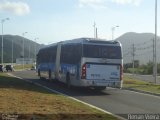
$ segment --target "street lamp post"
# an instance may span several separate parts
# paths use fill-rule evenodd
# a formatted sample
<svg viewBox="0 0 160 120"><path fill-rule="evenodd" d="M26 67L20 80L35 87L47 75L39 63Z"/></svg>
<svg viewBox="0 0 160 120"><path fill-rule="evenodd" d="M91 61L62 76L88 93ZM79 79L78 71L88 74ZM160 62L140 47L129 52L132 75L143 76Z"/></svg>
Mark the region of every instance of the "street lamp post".
<svg viewBox="0 0 160 120"><path fill-rule="evenodd" d="M112 41L114 38L114 32L116 28L116 27L120 27L119 26L115 26L111 28L112 32Z"/></svg>
<svg viewBox="0 0 160 120"><path fill-rule="evenodd" d="M28 32L24 32L23 34L22 32L23 40L23 51L22 49L23 53L23 71L24 69L24 38L25 34L29 33Z"/></svg>
<svg viewBox="0 0 160 120"><path fill-rule="evenodd" d="M154 65L155 78L155 83L157 83L157 44L156 46L157 40L157 0L155 0L155 39L154 43L155 47L155 59L154 64L155 66Z"/></svg>
<svg viewBox="0 0 160 120"><path fill-rule="evenodd" d="M37 45L36 40L40 39L39 38L35 38L35 64L36 62L36 57L37 47L36 43Z"/></svg>
<svg viewBox="0 0 160 120"><path fill-rule="evenodd" d="M13 38L12 40L12 67L13 65Z"/></svg>
<svg viewBox="0 0 160 120"><path fill-rule="evenodd" d="M3 23L7 20L9 20L9 18L6 18L1 20L2 28L2 49L1 58L1 62L3 66Z"/></svg>
<svg viewBox="0 0 160 120"><path fill-rule="evenodd" d="M30 41L28 41L29 51L28 59L29 58L30 60L30 54L31 46Z"/></svg>

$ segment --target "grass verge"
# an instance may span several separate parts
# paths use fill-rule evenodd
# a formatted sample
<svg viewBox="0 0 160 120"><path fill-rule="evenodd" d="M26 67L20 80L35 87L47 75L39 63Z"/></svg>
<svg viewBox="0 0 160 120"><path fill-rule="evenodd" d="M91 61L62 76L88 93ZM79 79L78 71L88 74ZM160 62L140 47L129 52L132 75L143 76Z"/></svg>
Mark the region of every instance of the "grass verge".
<svg viewBox="0 0 160 120"><path fill-rule="evenodd" d="M25 82L19 79L8 76L6 73L0 73L0 113L3 114L18 114L18 118L26 120L26 119L29 120L34 118L36 120L54 120L87 120L114 120L118 119L116 118L111 115L110 115L89 107L81 103L72 100L64 96L52 93L40 87L34 85L30 83Z"/></svg>
<svg viewBox="0 0 160 120"><path fill-rule="evenodd" d="M151 83L139 80L128 76L124 76L124 82L123 87L129 89L141 90L147 92L158 94L160 95L160 85L158 85Z"/></svg>
<svg viewBox="0 0 160 120"><path fill-rule="evenodd" d="M14 65L13 69L14 68L16 70L22 70L23 69L23 65ZM24 69L31 69L33 66L33 64L24 64Z"/></svg>

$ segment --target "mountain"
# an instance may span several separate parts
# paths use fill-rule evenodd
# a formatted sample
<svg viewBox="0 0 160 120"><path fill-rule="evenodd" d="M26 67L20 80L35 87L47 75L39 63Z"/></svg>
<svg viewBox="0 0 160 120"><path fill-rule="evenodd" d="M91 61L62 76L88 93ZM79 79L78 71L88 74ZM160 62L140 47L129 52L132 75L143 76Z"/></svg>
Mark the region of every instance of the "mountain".
<svg viewBox="0 0 160 120"><path fill-rule="evenodd" d="M131 63L133 59L133 52L135 55L135 60L139 60L140 64L145 64L149 62L149 61L153 61L153 46L154 34L150 33L139 33L129 32L124 34L115 40L121 41L120 42L122 43L124 59L124 63ZM160 37L157 37L157 62L160 63Z"/></svg>
<svg viewBox="0 0 160 120"><path fill-rule="evenodd" d="M140 64L145 64L150 61L153 61L153 44L154 34L150 33L138 33L130 32L124 34L118 38L116 40L121 42L122 44L123 49L124 63L131 63L133 59L133 43L134 45L135 60L139 60ZM35 44L37 53L39 49L45 46L41 44L39 44L33 41L17 35L3 35L4 47L4 62L11 62L12 56L12 39L13 41L13 49L14 63L17 57L18 58L23 57L23 39L24 41L25 47L24 45L25 50L24 57L27 58L28 58L29 54L29 45L30 47L30 56L31 58L35 58ZM157 42L157 62L160 63L160 37L158 37ZM1 46L2 40L1 42L2 37L0 34L0 63L1 61Z"/></svg>
<svg viewBox="0 0 160 120"><path fill-rule="evenodd" d="M16 59L16 58L20 58L23 57L23 39L24 41L24 58L28 58L29 56L29 46L30 48L30 58L35 58L35 49L36 47L36 52L44 45L40 44L39 44L35 42L20 36L16 35L3 35L3 47L4 45L3 49L4 53L3 51L3 61L7 63L11 63L12 61L12 40L13 42L13 60L15 63ZM1 63L1 59L2 45L2 37L0 34L0 61Z"/></svg>

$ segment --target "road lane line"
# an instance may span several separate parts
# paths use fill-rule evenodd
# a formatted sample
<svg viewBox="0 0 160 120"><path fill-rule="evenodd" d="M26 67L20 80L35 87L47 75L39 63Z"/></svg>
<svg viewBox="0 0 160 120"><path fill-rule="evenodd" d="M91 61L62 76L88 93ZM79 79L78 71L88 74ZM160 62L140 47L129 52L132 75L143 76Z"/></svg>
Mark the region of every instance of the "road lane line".
<svg viewBox="0 0 160 120"><path fill-rule="evenodd" d="M35 82L33 82L29 80L24 79L20 77L18 77L10 73L6 73L11 76L25 81L26 82L32 83L33 84L39 86L52 92L58 94L65 96L73 100L88 106L92 108L96 109L100 111L113 116L119 118L117 119L125 120L126 120L126 119L120 116L114 114L110 112L95 106L88 103L82 101L73 97L63 93L57 91L45 86Z"/></svg>

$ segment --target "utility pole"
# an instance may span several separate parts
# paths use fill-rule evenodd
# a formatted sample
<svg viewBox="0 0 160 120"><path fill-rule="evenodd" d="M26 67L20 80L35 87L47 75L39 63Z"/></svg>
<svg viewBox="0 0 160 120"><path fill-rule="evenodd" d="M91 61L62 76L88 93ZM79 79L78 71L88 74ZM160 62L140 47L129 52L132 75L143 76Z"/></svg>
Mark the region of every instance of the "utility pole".
<svg viewBox="0 0 160 120"><path fill-rule="evenodd" d="M135 67L134 60L135 62L134 58L135 60L135 47L133 43L132 48L132 53L133 61L132 59L133 64L132 62L133 66L133 74L134 76Z"/></svg>
<svg viewBox="0 0 160 120"><path fill-rule="evenodd" d="M155 75L155 83L157 83L157 44L156 46L157 42L157 0L155 0L155 64L154 62L155 66L154 68L156 69L154 69Z"/></svg>

